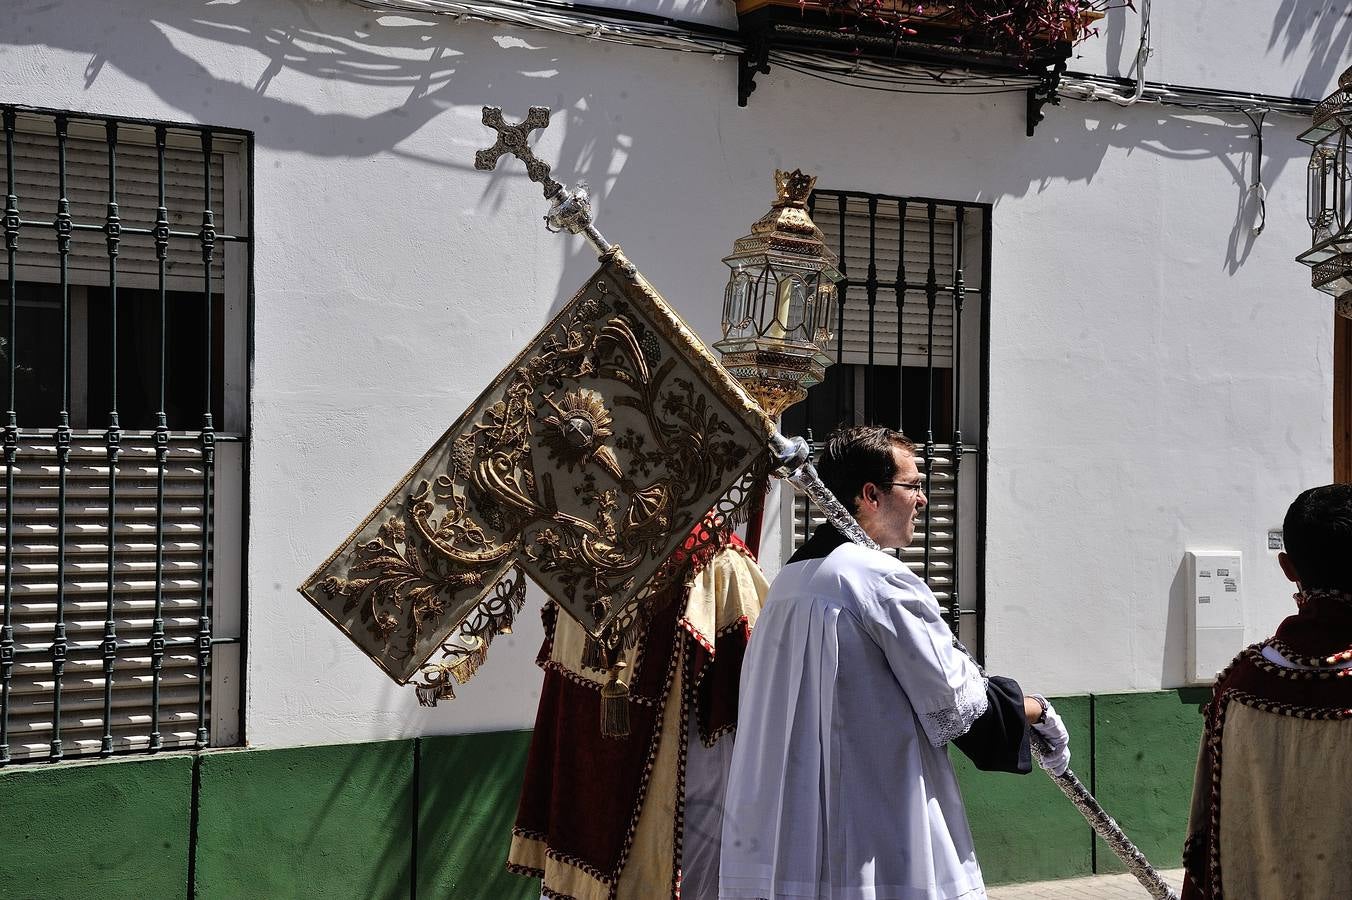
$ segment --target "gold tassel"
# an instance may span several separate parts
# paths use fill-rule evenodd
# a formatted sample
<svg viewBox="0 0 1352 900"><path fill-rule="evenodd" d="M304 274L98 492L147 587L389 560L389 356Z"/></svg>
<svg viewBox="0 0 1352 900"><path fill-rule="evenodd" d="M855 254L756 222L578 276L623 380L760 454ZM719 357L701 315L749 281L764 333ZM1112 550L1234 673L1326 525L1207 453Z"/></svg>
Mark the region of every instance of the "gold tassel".
<svg viewBox="0 0 1352 900"><path fill-rule="evenodd" d="M462 650L457 656L455 662L449 664L449 670L459 684L466 684L487 659L488 643L483 637L473 636L474 646L467 650Z"/></svg>
<svg viewBox="0 0 1352 900"><path fill-rule="evenodd" d="M606 648L601 642L591 636L587 636L584 641L584 646L581 661L582 667L600 671L605 671L609 668Z"/></svg>
<svg viewBox="0 0 1352 900"><path fill-rule="evenodd" d="M629 708L629 686L619 678L626 667L626 663L620 661L610 668L610 678L601 690L601 733L604 738L627 738L630 733Z"/></svg>

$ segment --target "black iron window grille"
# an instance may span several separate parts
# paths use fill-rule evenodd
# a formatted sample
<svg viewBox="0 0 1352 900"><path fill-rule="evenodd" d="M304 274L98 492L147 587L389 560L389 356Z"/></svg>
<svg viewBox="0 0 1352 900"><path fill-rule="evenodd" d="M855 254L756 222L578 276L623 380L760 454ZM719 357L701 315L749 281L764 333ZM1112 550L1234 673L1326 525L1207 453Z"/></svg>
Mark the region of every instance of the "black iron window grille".
<svg viewBox="0 0 1352 900"><path fill-rule="evenodd" d="M242 740L244 516L252 250L250 236L252 136L241 131L0 105L3 127L5 282L0 288L0 369L4 382L3 604L0 622L0 763L235 744Z"/></svg>
<svg viewBox="0 0 1352 900"><path fill-rule="evenodd" d="M839 424L879 424L902 429L918 446L920 466L929 501L912 545L898 554L930 585L955 629L974 651L980 652L984 606L981 594L984 499L984 459L980 451L987 413L987 323L990 264L990 205L818 189L809 201L812 217L839 258L842 274L832 364L823 382L810 389L806 400L784 413L783 430L819 443ZM793 513L795 545L801 544L823 518L804 496L796 496Z"/></svg>

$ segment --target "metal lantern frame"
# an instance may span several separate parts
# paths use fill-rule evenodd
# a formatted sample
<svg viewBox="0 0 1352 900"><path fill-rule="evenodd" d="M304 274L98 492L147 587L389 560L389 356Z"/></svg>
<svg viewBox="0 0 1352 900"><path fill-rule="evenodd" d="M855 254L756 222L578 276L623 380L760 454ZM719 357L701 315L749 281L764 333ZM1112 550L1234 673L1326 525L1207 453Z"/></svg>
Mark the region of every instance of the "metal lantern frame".
<svg viewBox="0 0 1352 900"><path fill-rule="evenodd" d="M732 270L725 292L723 312L723 343L741 342L745 345L777 346L784 342L816 349L829 359L821 348L830 341L832 314L836 300L835 282L841 277L832 265L828 270L820 261L794 259L787 261L781 256L760 252L726 257L724 261Z"/></svg>
<svg viewBox="0 0 1352 900"><path fill-rule="evenodd" d="M1310 267L1313 288L1336 297L1336 309L1340 315L1352 318L1352 67L1339 77L1339 88L1316 107L1311 127L1298 137L1303 142L1313 146L1307 169L1307 221L1311 229L1311 248L1297 257L1298 261Z"/></svg>
<svg viewBox="0 0 1352 900"><path fill-rule="evenodd" d="M805 203L816 180L797 172L775 172L779 195L771 210L753 226L751 233L735 240L732 253L722 260L731 269L722 302L722 339L713 345L721 353L723 363L773 418L806 396L807 389L821 381L833 359L829 352L837 298L836 282L842 279L836 258L808 214Z"/></svg>

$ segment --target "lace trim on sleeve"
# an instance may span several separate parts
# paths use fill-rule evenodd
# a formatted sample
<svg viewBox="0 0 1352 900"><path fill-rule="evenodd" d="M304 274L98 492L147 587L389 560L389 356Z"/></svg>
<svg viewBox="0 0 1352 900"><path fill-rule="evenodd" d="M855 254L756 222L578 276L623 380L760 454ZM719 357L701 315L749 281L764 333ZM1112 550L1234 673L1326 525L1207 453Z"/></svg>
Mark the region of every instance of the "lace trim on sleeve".
<svg viewBox="0 0 1352 900"><path fill-rule="evenodd" d="M940 747L967 732L973 722L987 711L989 704L987 692L987 679L983 676L966 680L955 697L956 705L944 707L924 714L927 735L934 746Z"/></svg>

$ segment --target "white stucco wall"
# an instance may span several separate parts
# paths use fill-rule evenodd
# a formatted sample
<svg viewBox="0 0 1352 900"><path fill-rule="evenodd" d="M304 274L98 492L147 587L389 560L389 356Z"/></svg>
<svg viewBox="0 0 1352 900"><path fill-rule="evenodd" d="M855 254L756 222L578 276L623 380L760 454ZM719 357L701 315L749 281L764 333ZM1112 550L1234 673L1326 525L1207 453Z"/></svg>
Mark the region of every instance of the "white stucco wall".
<svg viewBox="0 0 1352 900"><path fill-rule="evenodd" d="M1335 0L1282 0L1278 2L1236 3L1223 0L1152 0L1150 18L1152 55L1147 65L1147 79L1171 84L1321 99L1335 87L1338 73L1348 65L1352 23L1346 3ZM1140 13L1118 5L1099 24L1099 37L1080 46L1070 65L1071 70L1130 77L1140 37Z"/></svg>
<svg viewBox="0 0 1352 900"><path fill-rule="evenodd" d="M768 204L776 165L812 170L824 187L993 203L987 643L991 665L1046 693L1149 689L1180 684L1185 655L1181 562L1188 547L1237 548L1245 553L1247 636L1261 637L1290 606L1264 538L1298 490L1330 478L1331 307L1292 258L1304 247L1304 157L1297 119L1269 115L1263 176L1269 190L1267 230L1255 239L1246 191L1253 144L1243 117L1190 117L1156 107L1065 104L1025 139L1022 94L972 97L870 94L779 71L763 79L748 109L737 108L734 63L485 26L378 14L345 3L19 3L0 34L0 101L240 127L255 131L255 337L249 563L249 742L269 746L530 726L538 693L538 594L514 635L498 639L487 666L454 703L421 710L294 591L592 269L583 241L544 232L540 192L513 163L490 175L472 170L472 151L489 142L478 109L492 103L517 118L533 103L554 107L555 121L536 148L562 181L590 180L597 195L601 226L704 335L713 336L725 270L717 260ZM1270 12L1224 27L1268 37ZM1262 88L1282 94L1281 80L1302 68L1295 52Z"/></svg>

